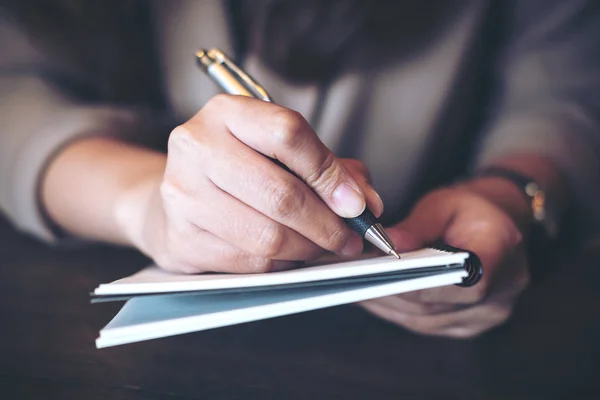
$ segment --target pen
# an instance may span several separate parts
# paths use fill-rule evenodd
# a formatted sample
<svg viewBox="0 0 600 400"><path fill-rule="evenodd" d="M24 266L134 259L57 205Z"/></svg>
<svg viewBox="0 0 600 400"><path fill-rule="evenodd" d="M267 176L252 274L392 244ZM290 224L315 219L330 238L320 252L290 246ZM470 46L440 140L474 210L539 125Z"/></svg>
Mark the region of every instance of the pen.
<svg viewBox="0 0 600 400"><path fill-rule="evenodd" d="M274 102L265 89L255 81L232 61L219 49L204 50L197 50L196 57L197 62L213 81L219 85L224 91L230 94L242 95L259 99L269 102ZM400 258L392 242L389 238L381 224L377 220L370 210L366 207L362 214L354 218L344 218L346 223L363 238L387 254ZM276 163L289 172L294 173L282 163L277 160L271 159Z"/></svg>

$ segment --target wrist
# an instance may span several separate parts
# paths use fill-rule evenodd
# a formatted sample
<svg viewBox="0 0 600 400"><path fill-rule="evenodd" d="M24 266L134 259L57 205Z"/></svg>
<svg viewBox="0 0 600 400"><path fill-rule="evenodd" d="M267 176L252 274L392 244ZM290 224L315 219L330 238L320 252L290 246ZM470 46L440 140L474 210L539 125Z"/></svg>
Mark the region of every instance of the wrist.
<svg viewBox="0 0 600 400"><path fill-rule="evenodd" d="M151 173L146 176L142 177L123 190L121 194L116 198L113 207L113 217L120 232L127 244L138 249L147 255L151 254L146 232L148 224L155 225L154 221L162 211L162 207L160 199L160 185L162 181L162 174L155 173Z"/></svg>
<svg viewBox="0 0 600 400"><path fill-rule="evenodd" d="M534 222L531 209L531 205L520 189L511 182L503 178L493 176L487 177L476 177L457 185L458 188L478 195L493 203L508 215L522 234L524 238L528 237Z"/></svg>
<svg viewBox="0 0 600 400"><path fill-rule="evenodd" d="M497 159L491 164L478 171L470 181L465 182L465 187L482 195L502 208L513 220L525 237L540 243L544 243L557 237L562 213L569 203L569 186L564 175L552 160L536 154L516 154Z"/></svg>

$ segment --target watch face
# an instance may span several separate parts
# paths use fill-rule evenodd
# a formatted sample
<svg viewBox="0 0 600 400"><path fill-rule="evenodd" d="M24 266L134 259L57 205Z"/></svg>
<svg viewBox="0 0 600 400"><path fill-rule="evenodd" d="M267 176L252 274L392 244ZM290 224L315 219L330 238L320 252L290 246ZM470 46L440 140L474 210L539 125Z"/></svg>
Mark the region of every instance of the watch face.
<svg viewBox="0 0 600 400"><path fill-rule="evenodd" d="M480 176L494 176L503 178L512 182L522 190L531 203L534 225L540 227L545 231L544 234L550 238L556 237L558 233L558 227L559 219L558 210L551 194L539 187L537 183L529 177L514 171L500 167L490 167L480 173Z"/></svg>
<svg viewBox="0 0 600 400"><path fill-rule="evenodd" d="M532 208L533 216L536 221L541 222L546 218L546 193L540 190L536 190L532 195L532 200L531 204Z"/></svg>
<svg viewBox="0 0 600 400"><path fill-rule="evenodd" d="M544 228L548 237L551 238L555 238L558 234L558 210L556 206L551 197L546 192L544 195L544 203L543 218L539 222Z"/></svg>

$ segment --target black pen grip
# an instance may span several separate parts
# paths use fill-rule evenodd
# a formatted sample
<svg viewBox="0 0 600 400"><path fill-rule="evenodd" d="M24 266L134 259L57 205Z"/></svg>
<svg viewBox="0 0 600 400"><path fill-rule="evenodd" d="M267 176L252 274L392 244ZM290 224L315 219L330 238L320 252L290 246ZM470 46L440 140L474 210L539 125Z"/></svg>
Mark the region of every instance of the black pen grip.
<svg viewBox="0 0 600 400"><path fill-rule="evenodd" d="M356 232L363 238L368 229L373 225L377 223L377 219L375 217L367 207L362 214L356 217L352 218L344 218L345 222Z"/></svg>

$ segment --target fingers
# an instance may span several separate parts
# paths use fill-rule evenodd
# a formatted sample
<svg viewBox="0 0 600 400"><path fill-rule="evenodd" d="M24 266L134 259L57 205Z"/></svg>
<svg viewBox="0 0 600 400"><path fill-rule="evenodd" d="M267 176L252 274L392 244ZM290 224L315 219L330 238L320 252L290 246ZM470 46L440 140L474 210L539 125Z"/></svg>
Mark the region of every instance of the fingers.
<svg viewBox="0 0 600 400"><path fill-rule="evenodd" d="M510 315L510 309L507 305L497 304L488 304L477 307L460 310L453 313L443 314L435 316L416 316L399 312L395 310L376 303L370 303L363 306L374 314L388 321L401 326L414 332L427 335L460 338L468 338L476 336L487 330L504 323Z"/></svg>
<svg viewBox="0 0 600 400"><path fill-rule="evenodd" d="M342 162L346 167L361 189L366 199L367 205L375 217L379 218L382 214L384 209L383 201L371 184L368 170L365 165L365 164L358 160L352 159L341 159Z"/></svg>
<svg viewBox="0 0 600 400"><path fill-rule="evenodd" d="M158 265L165 269L185 273L198 273L207 271L235 273L261 273L293 267L296 263L292 261L276 261L269 258L253 255L237 248L208 232L189 224L185 229L172 230L165 240L165 248L155 260Z"/></svg>
<svg viewBox="0 0 600 400"><path fill-rule="evenodd" d="M421 238L411 232L406 230L400 225L396 225L386 229L386 233L395 245L397 251L401 253L404 252L408 252L420 249L426 245Z"/></svg>
<svg viewBox="0 0 600 400"><path fill-rule="evenodd" d="M421 246L431 244L444 236L446 229L451 223L458 210L459 205L455 198L454 192L450 190L439 190L430 193L418 202L405 220L395 226L395 230L407 236L411 236L413 241ZM402 243L397 244L402 245Z"/></svg>
<svg viewBox="0 0 600 400"><path fill-rule="evenodd" d="M471 251L478 255L484 267L484 274L482 280L478 285L463 291L450 288L428 291L431 297L427 301L435 301L446 296L456 296L458 302L469 302L471 298L476 299L484 294L499 266L512 256L519 247L521 240L521 235L511 219L493 204L477 195L454 189L443 189L432 192L419 201L408 217L389 231L390 236L401 250L406 243L417 248L431 244L439 240L456 247ZM424 297L420 293L412 296Z"/></svg>
<svg viewBox="0 0 600 400"><path fill-rule="evenodd" d="M297 175L326 203L329 208L342 217L351 218L360 215L366 206L366 199L359 186L347 169L319 139L310 126L298 113L273 104L266 104L259 100L234 96L217 96L202 110L208 114L227 110L229 117L225 120L227 128L235 137L248 146L263 154L281 161Z"/></svg>
<svg viewBox="0 0 600 400"><path fill-rule="evenodd" d="M475 232L474 235L482 239L474 239L468 242L462 242L451 237L448 242L462 248L471 250L478 254L484 266L484 273L482 278L476 285L469 287L447 286L405 293L398 295L408 302L430 306L443 304L464 305L471 305L481 303L490 293L497 289L506 290L505 286L520 291L528 284L526 261L520 248L513 248L496 239L490 241L490 236L480 232ZM461 243L460 247L455 243Z"/></svg>
<svg viewBox="0 0 600 400"><path fill-rule="evenodd" d="M172 183L163 185L162 191L165 198L169 199L165 206L168 215L171 222L176 225L172 229L184 230L189 223L211 233L247 253L265 258L284 260L309 260L317 257L324 251L314 243L293 230L265 216L216 187L212 183L208 182L202 189L206 199L201 205L196 199Z"/></svg>
<svg viewBox="0 0 600 400"><path fill-rule="evenodd" d="M443 239L449 244L475 252L481 260L487 275L484 280L491 279L496 270L495 266L503 265L506 259L511 258L520 245L521 236L514 224L508 217L494 207L481 203L478 199L474 199L468 211L459 210L454 219L448 226Z"/></svg>
<svg viewBox="0 0 600 400"><path fill-rule="evenodd" d="M215 162L217 167L209 177L215 185L271 219L291 228L325 249L343 254L345 245L355 243L350 241L353 236L349 227L336 215L300 180L280 168L274 167L271 162L244 146L238 150L244 156L233 160L219 159ZM223 172L228 168L238 171L236 175ZM360 252L361 247L354 247L353 251Z"/></svg>
<svg viewBox="0 0 600 400"><path fill-rule="evenodd" d="M518 298L529 283L529 274L525 258L520 256L515 258L503 268L501 273L497 275L498 279L485 289L478 293L471 299L473 303L454 301L454 296L461 296L461 291L470 289L451 286L385 297L362 302L361 305L376 315L413 331L425 334L455 337L470 337L475 336L486 330L503 323L509 317Z"/></svg>
<svg viewBox="0 0 600 400"><path fill-rule="evenodd" d="M484 302L473 307L459 307L443 312L435 312L423 315L408 312L394 304L378 301L371 301L360 303L364 308L381 318L410 330L421 334L459 338L468 338L476 336L487 330L502 324L510 317L515 303L513 296L506 295L488 299Z"/></svg>
<svg viewBox="0 0 600 400"><path fill-rule="evenodd" d="M412 292L369 301L362 304L370 311L381 317L419 333L457 337L471 337L502 323L507 319L517 298L530 281L525 254L520 243L520 234L511 219L497 206L478 195L453 189L443 189L428 194L416 206L406 220L389 230L388 233L399 249L422 247L438 240L463 249L472 251L478 255L483 263L484 273L482 280L474 286L466 288L454 286L447 286Z"/></svg>
<svg viewBox="0 0 600 400"><path fill-rule="evenodd" d="M359 216L367 204L377 216L384 210L381 200L370 184L365 166L357 161L337 159L321 142L305 120L299 114L279 106L241 96L216 96L194 117L171 133L169 140L169 154L161 188L161 195L165 217L166 235L177 260L188 260L179 264L187 270L198 268L214 268L218 259L241 257L252 265L263 263L254 269L264 269L265 260L311 260L327 250L346 256L357 256L362 250L362 240L339 218ZM200 242L196 248L173 244L175 240L193 243L192 237L215 245L215 252ZM194 252L199 248L206 248L208 261L196 260L194 256L180 251ZM273 163L265 155L283 162L293 173ZM176 264L171 256L165 258L167 264Z"/></svg>
<svg viewBox="0 0 600 400"><path fill-rule="evenodd" d="M181 139L174 135L171 140L170 151L173 156L169 159L165 181L185 182L191 196L201 195L202 200L197 203L208 210L218 209L235 219L252 224L268 234L269 230L276 236L268 242L277 242L272 247L280 247L268 253L275 257L290 255L293 247L300 243L298 237L281 228L270 228L264 224L273 226L272 222L276 222L297 232L320 247L347 256L358 254L362 249L362 242L339 217L335 214L303 183L298 179L229 135L224 134L216 140L221 141L219 145L206 146L201 143L190 147L187 143L190 139L186 130ZM205 183L209 182L224 192L229 194L247 207L234 203L234 208L230 210L224 207L223 196L215 192L213 187ZM218 226L208 222L207 218L217 218L213 216L204 216L205 223L198 223L202 227L213 226L210 231L215 233ZM255 214L261 214L268 218L260 220ZM206 175L203 183L201 171ZM295 242L287 242L292 238L297 238ZM259 213L251 213L252 209ZM217 235L224 238L224 234Z"/></svg>
<svg viewBox="0 0 600 400"><path fill-rule="evenodd" d="M462 306L450 303L433 303L413 302L400 295L392 295L363 302L364 306L376 304L379 307L384 307L404 314L418 316L425 316L441 314L455 311Z"/></svg>

